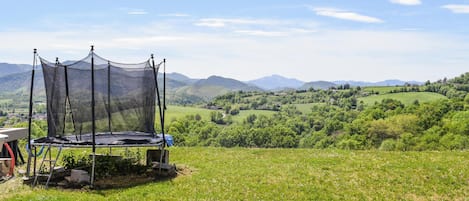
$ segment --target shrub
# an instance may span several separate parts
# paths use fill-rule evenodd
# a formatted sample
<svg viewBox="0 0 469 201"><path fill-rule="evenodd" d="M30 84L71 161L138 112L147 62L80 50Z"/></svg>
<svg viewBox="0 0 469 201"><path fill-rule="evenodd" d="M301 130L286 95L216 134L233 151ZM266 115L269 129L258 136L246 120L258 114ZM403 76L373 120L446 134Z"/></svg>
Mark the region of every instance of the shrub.
<svg viewBox="0 0 469 201"><path fill-rule="evenodd" d="M381 143L381 144L379 148L379 150L386 151L392 151L396 150L397 145L396 140L392 139L387 139L385 140Z"/></svg>
<svg viewBox="0 0 469 201"><path fill-rule="evenodd" d="M360 142L357 141L353 139L347 139L340 141L337 145L340 149L351 150L361 149L360 148Z"/></svg>

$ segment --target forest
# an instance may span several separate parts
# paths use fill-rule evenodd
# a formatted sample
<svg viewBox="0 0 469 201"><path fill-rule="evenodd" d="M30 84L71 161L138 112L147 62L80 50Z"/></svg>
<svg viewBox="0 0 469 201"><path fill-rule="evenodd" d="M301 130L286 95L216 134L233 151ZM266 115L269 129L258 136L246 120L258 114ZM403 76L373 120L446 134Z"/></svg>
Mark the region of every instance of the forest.
<svg viewBox="0 0 469 201"><path fill-rule="evenodd" d="M452 79L443 79L433 83L428 81L422 86L408 85L389 88L388 92L345 85L327 90L318 90L312 89L299 91L269 92L233 92L217 97L205 106L209 108L217 108L222 110L211 112L209 120L205 120L198 114L189 114L182 118L172 119L168 127L168 132L174 136L176 144L180 146L260 147L271 148L277 147L290 148L336 148L352 150L363 149L398 150L402 151L417 150L452 150L467 149L469 145L469 92L469 72ZM447 97L435 100L414 100L409 104L405 104L399 100L386 98L367 106L362 99L384 93L400 95L414 92L423 93L433 93ZM234 122L230 119L237 115L240 110L267 110L276 111L273 115L251 114L239 122ZM304 104L311 103L311 109L298 109L295 104Z"/></svg>

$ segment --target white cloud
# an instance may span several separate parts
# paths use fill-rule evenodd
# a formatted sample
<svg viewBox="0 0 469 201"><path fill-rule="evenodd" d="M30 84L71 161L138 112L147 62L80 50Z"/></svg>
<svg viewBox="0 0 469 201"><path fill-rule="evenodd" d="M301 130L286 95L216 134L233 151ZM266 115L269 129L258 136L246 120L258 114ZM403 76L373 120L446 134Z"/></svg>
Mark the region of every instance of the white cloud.
<svg viewBox="0 0 469 201"><path fill-rule="evenodd" d="M187 17L191 16L189 14L181 13L170 13L166 14L162 14L158 16L167 17Z"/></svg>
<svg viewBox="0 0 469 201"><path fill-rule="evenodd" d="M128 12L127 13L127 14L132 15L144 15L149 14L144 10L132 10Z"/></svg>
<svg viewBox="0 0 469 201"><path fill-rule="evenodd" d="M289 34L285 32L274 31L270 31L256 30L236 30L235 33L246 34L246 35L257 36L277 37L280 36L286 36Z"/></svg>
<svg viewBox="0 0 469 201"><path fill-rule="evenodd" d="M469 5L453 4L448 4L450 5L446 5L442 6L442 8L449 9L451 12L456 13L465 14L469 14Z"/></svg>
<svg viewBox="0 0 469 201"><path fill-rule="evenodd" d="M185 41L190 40L190 38L179 36L146 36L142 37L123 37L113 38L112 40L117 43L114 44L127 44L133 46L140 46L145 44L158 43L176 41Z"/></svg>
<svg viewBox="0 0 469 201"><path fill-rule="evenodd" d="M390 0L390 2L397 4L406 5L410 5L408 6L415 5L419 5L423 3L419 0Z"/></svg>
<svg viewBox="0 0 469 201"><path fill-rule="evenodd" d="M140 62L148 58L151 53L168 59L168 72L179 72L191 77L200 78L217 75L243 80L248 80L271 74L281 74L288 77L294 77L305 81L322 80L365 80L374 81L396 78L406 80L435 80L445 77L452 77L467 71L469 60L467 56L469 41L468 37L455 34L448 35L428 33L424 31L355 31L318 29L313 26L302 29L287 28L293 24L277 29L246 28L219 30L212 32L183 31L170 20L165 27L165 22L159 21L154 24L134 25L123 27L103 27L99 30L77 29L64 31L55 29L41 32L24 31L8 32L0 32L0 62L31 63L32 48L38 48L41 56L52 60L57 56L62 60L73 60L80 59L88 53L91 44L95 45L96 53L110 60L125 63ZM265 35L276 35L286 34L286 36L265 37ZM147 32L141 30L153 30Z"/></svg>
<svg viewBox="0 0 469 201"><path fill-rule="evenodd" d="M280 23L277 21L273 20L253 19L233 18L205 18L198 20L194 25L198 26L215 27L213 28L225 27L229 25L274 25Z"/></svg>
<svg viewBox="0 0 469 201"><path fill-rule="evenodd" d="M313 8L312 10L318 15L336 18L339 19L354 21L368 23L382 23L383 21L381 19L364 15L352 12L346 11L341 10L333 8Z"/></svg>
<svg viewBox="0 0 469 201"><path fill-rule="evenodd" d="M251 29L246 29L234 30L234 33L238 33L239 34L252 36L269 37L291 37L295 35L301 35L315 33L318 31L310 29L295 28L291 28L289 29L279 29L276 31L270 31Z"/></svg>

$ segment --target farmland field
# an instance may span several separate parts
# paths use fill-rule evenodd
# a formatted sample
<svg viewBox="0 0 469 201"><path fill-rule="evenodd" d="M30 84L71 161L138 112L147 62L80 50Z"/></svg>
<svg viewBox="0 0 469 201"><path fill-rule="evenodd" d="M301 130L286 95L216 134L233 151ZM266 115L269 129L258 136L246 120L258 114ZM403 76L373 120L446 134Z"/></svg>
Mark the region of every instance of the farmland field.
<svg viewBox="0 0 469 201"><path fill-rule="evenodd" d="M363 101L365 105L371 105L375 103L373 102L381 102L381 100L386 99L395 99L400 101L404 104L407 105L411 104L416 100L420 100L418 101L422 103L425 102L429 102L442 99L447 99L446 97L442 95L437 93L427 92L405 92L403 93L396 93L377 95L373 95L366 97L360 98L357 100L362 101Z"/></svg>
<svg viewBox="0 0 469 201"><path fill-rule="evenodd" d="M245 118L246 120L247 116L252 115L250 114L261 115L270 116L276 113L275 111L261 110L241 110L239 114L237 115L232 116L232 120L235 122L242 122Z"/></svg>
<svg viewBox="0 0 469 201"><path fill-rule="evenodd" d="M311 111L312 107L316 105L323 105L326 103L308 103L306 104L293 104L298 110L305 114L306 113L312 112Z"/></svg>
<svg viewBox="0 0 469 201"><path fill-rule="evenodd" d="M216 110L211 110L203 108L194 107L190 107L171 105L167 105L166 115L165 117L168 121L165 122L169 122L173 119L178 119L183 117L187 115L194 115L199 114L202 118L204 120L210 121L210 113ZM158 109L156 106L156 118L159 119L159 116Z"/></svg>
<svg viewBox="0 0 469 201"><path fill-rule="evenodd" d="M39 188L34 189L20 184L20 179L14 179L0 185L0 200L189 200L465 200L469 195L469 153L464 151L430 152L388 152L372 150L366 151L358 151L302 149L258 149L236 148L194 148L176 147L170 149L172 163L189 168L192 172L169 180L157 181L133 187L109 190L66 190L54 189L46 190Z"/></svg>
<svg viewBox="0 0 469 201"><path fill-rule="evenodd" d="M363 91L370 92L378 92L380 94L384 94L389 93L394 90L397 90L403 87L401 86L370 86L368 87L363 87Z"/></svg>

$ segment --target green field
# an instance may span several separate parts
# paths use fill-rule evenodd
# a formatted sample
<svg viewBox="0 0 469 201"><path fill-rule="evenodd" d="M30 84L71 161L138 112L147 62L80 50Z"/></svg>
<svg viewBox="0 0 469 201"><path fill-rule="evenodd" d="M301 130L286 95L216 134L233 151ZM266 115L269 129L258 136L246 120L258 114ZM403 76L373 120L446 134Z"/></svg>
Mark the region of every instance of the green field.
<svg viewBox="0 0 469 201"><path fill-rule="evenodd" d="M307 113L311 112L312 107L316 105L325 105L325 103L309 103L305 104L293 104L296 108L304 114Z"/></svg>
<svg viewBox="0 0 469 201"><path fill-rule="evenodd" d="M235 122L241 122L247 118L247 116L252 115L250 114L261 115L270 116L276 113L275 111L261 110L241 110L239 114L237 115L232 116L232 120Z"/></svg>
<svg viewBox="0 0 469 201"><path fill-rule="evenodd" d="M363 87L363 91L370 92L379 92L379 94L384 94L389 93L394 90L398 90L404 86L371 86L369 87Z"/></svg>
<svg viewBox="0 0 469 201"><path fill-rule="evenodd" d="M185 117L187 115L194 115L199 114L202 118L204 120L210 121L210 113L216 110L211 110L203 108L188 106L187 107L183 106L167 105L166 115L165 116L166 122L170 122L173 119L177 119ZM158 109L156 106L156 118L159 119L159 116Z"/></svg>
<svg viewBox="0 0 469 201"><path fill-rule="evenodd" d="M376 102L381 102L381 100L386 99L395 99L400 101L404 104L408 105L413 103L416 99L417 100L421 103L434 101L442 99L447 99L446 97L442 95L437 93L427 92L406 92L402 93L397 93L387 94L377 95L373 95L366 97L360 98L357 100L362 101L367 105L371 105L375 103Z"/></svg>
<svg viewBox="0 0 469 201"><path fill-rule="evenodd" d="M214 111L218 111L223 112L220 110L212 110L208 109L189 106L185 107L186 106L182 106L168 105L167 108L166 115L167 123L174 119L177 119L185 117L187 115L192 115L199 114L202 118L203 120L210 121L210 113ZM275 113L274 111L260 110L241 110L239 114L237 115L232 116L232 120L235 122L240 122L245 119L246 119L247 116L251 114L262 115L270 116ZM159 119L159 115L157 113L156 118Z"/></svg>
<svg viewBox="0 0 469 201"><path fill-rule="evenodd" d="M170 148L172 163L187 167L193 171L169 180L157 181L133 187L109 190L68 190L54 189L46 190L39 188L34 189L20 184L19 178L0 184L0 200L162 200L466 200L469 196L469 152L405 152L361 151L324 150L308 149L275 149L217 148Z"/></svg>

